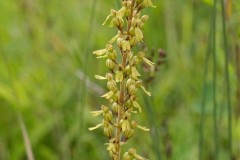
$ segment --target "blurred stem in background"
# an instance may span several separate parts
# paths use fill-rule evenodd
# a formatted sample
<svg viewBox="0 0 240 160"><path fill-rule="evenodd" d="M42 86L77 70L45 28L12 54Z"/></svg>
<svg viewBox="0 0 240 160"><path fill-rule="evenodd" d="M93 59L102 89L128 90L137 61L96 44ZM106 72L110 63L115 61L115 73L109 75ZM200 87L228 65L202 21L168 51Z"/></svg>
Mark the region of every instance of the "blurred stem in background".
<svg viewBox="0 0 240 160"><path fill-rule="evenodd" d="M226 16L226 12L224 2L224 0L221 0L221 4L222 22L223 38L225 61L225 74L226 80L225 78L226 85L227 107L228 115L227 113L228 121L228 137L229 143L228 141L229 155L229 160L231 160L233 156L232 153L232 117L231 100L230 82L229 77L229 54L228 43L228 39L226 31L226 20L225 22ZM230 1L228 0L227 3L228 1L227 5L229 6Z"/></svg>
<svg viewBox="0 0 240 160"><path fill-rule="evenodd" d="M34 160L34 155L32 150L31 143L26 126L23 119L22 114L19 110L18 112L13 114L14 117L15 115L15 120L17 120L22 133L22 136L25 147L27 158L28 156L28 160ZM12 70L10 65L9 64L7 57L4 50L3 50L0 45L0 50L2 54L4 63L5 63L6 69L7 67L8 76L10 83L12 91L12 93L15 99L15 103L13 103L14 107L16 108L17 105L20 105L19 101L19 97L16 91L13 81L14 81L13 76L11 70Z"/></svg>
<svg viewBox="0 0 240 160"><path fill-rule="evenodd" d="M207 82L207 78L209 67L209 59L212 46L212 41L210 41L212 37L213 27L213 25L211 25L210 28L208 40L208 46L206 51L204 65L203 82L202 93L201 108L200 119L199 136L199 160L203 160L204 158L204 139L205 141L204 136L205 115L206 97Z"/></svg>
<svg viewBox="0 0 240 160"><path fill-rule="evenodd" d="M213 19L212 23L213 29L212 43L213 47L212 46L213 62L213 122L214 130L213 134L214 146L214 159L217 160L218 160L219 149L218 138L219 140L218 132L217 115L217 111L218 109L216 96L217 74L217 65L216 48L216 19L217 13L216 15L217 9L217 0L214 0L214 4L212 10Z"/></svg>
<svg viewBox="0 0 240 160"><path fill-rule="evenodd" d="M88 25L88 29L87 34L85 40L85 48L83 54L84 56L82 60L82 64L81 68L83 68L83 73L86 75L82 81L80 89L80 104L82 105L78 105L77 119L78 125L77 125L79 133L79 135L83 134L85 131L86 126L85 128L84 116L86 104L87 92L87 85L86 83L87 79L86 79L88 74L89 68L90 67L88 64L89 52L90 39L91 35L93 32L93 22L95 14L97 4L97 0L92 0L92 3L90 15ZM80 155L84 154L84 150L81 148L82 138L80 135L77 139L77 143L76 150L73 156L75 160L78 160ZM77 53L80 54L82 53Z"/></svg>
<svg viewBox="0 0 240 160"><path fill-rule="evenodd" d="M152 97L147 97L141 94L141 98L143 102L143 106L147 106L145 108L148 119L148 120L150 127L150 132L152 143L152 147L154 151L155 155L155 157L157 160L161 160L161 151L160 147L162 142L160 137L159 134L159 127L155 127L159 125L156 122L156 114L153 113L157 113L154 110Z"/></svg>

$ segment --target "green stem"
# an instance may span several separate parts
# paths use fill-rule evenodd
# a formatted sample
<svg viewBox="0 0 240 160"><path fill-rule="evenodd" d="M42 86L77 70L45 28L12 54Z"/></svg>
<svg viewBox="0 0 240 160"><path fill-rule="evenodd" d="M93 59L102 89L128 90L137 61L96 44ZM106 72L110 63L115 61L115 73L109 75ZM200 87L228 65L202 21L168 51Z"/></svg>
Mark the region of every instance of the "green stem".
<svg viewBox="0 0 240 160"><path fill-rule="evenodd" d="M216 84L217 74L216 76L217 70L216 53L216 10L217 2L218 1L214 0L213 15L213 36L212 40L213 46L213 116L214 134L214 140L215 152L214 154L215 160L219 159L218 158L218 152L219 148L218 143L218 135L217 118L217 110L216 93Z"/></svg>
<svg viewBox="0 0 240 160"><path fill-rule="evenodd" d="M126 82L125 77L122 82L120 84L120 93L119 102L118 102L120 106L118 109L117 125L116 132L116 139L117 147L117 151L116 155L114 159L119 160L121 159L121 132L120 121L122 118L122 114L124 110L125 96L125 80ZM123 70L125 69L127 61L127 54L128 53L124 52L121 54L123 55L122 58L122 62Z"/></svg>
<svg viewBox="0 0 240 160"><path fill-rule="evenodd" d="M122 82L120 84L120 91L119 102L118 102L120 106L118 109L117 125L116 132L116 138L115 138L117 145L117 152L115 157L114 155L114 160L120 160L121 158L121 132L120 121L122 118L122 113L124 112L125 98L125 88L126 78L124 75L124 78ZM131 13L130 17L129 15L127 30L127 33L129 34L131 33L129 33L133 17L133 8L135 4L135 0L132 0ZM130 53L122 51L121 50L122 58L122 64L123 70L124 70L127 64L127 55Z"/></svg>
<svg viewBox="0 0 240 160"><path fill-rule="evenodd" d="M203 81L202 98L201 105L201 113L200 120L199 137L199 160L202 160L203 158L204 139L204 127L205 113L205 109L206 95L207 79L208 69L208 65L211 49L211 41L210 41L212 36L213 28L211 25L208 40L209 44L207 49L206 54L204 66L205 66L204 70Z"/></svg>
<svg viewBox="0 0 240 160"><path fill-rule="evenodd" d="M229 150L229 159L231 160L232 156L232 120L231 103L230 96L231 98L230 93L231 95L230 90L229 73L228 67L229 63L228 50L227 38L226 29L225 15L224 0L221 0L222 16L222 20L223 38L224 45L225 59L225 68L226 84L227 100L228 118L228 136L229 142L228 146Z"/></svg>
<svg viewBox="0 0 240 160"><path fill-rule="evenodd" d="M84 50L84 55L82 64L83 72L84 73L87 75L88 69L87 65L88 63L89 48L90 40L91 35L93 31L93 21L97 4L97 0L93 0L91 6L91 11L89 20L88 25L89 23L88 31L86 37L86 42ZM84 128L85 122L83 116L85 110L87 94L86 81L87 76L85 76L84 76L80 87L81 91L80 95L81 99L80 101L82 105L79 105L78 109L77 107L77 119L78 133L82 133ZM74 160L78 159L79 155L81 155L83 150L81 150L81 147L82 141L81 137L78 137L76 148L76 149L73 156L75 158L73 158Z"/></svg>

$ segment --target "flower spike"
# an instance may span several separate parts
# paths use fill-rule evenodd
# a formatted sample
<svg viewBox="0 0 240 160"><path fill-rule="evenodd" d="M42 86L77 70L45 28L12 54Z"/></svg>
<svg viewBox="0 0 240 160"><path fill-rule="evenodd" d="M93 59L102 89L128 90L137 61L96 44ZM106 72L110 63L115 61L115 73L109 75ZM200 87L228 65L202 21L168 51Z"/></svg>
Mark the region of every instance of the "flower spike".
<svg viewBox="0 0 240 160"><path fill-rule="evenodd" d="M104 49L94 51L93 54L99 59L104 57L106 68L108 70L105 76L99 75L95 75L95 78L99 80L106 80L106 88L109 90L101 96L107 100L109 104L101 106L101 110L91 111L90 114L94 117L98 116L102 118L102 122L93 127L90 127L89 130L94 130L102 126L104 135L110 140L106 143L109 154L113 160L147 160L147 159L137 154L135 148L131 148L123 154L121 152L121 148L134 136L135 130L138 128L144 131L150 131L147 127L139 125L136 121L132 120L132 114L139 114L143 111L137 97L138 91L141 88L147 95L151 96L151 93L146 90L141 79L140 69L138 70L142 61L154 69L154 63L147 59L143 51L139 51L133 50L137 44L143 42L144 38L143 31L142 29L148 19L148 15L141 15L143 9L147 7L155 7L152 2L152 0L122 0L122 6L118 9L111 9L110 13L102 24L118 29L117 33L108 41Z"/></svg>

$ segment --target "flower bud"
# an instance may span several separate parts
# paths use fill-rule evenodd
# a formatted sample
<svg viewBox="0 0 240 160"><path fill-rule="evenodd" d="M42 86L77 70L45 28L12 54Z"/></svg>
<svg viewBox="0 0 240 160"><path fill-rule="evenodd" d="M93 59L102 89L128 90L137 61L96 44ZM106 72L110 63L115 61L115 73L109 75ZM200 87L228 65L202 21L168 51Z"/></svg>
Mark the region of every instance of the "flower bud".
<svg viewBox="0 0 240 160"><path fill-rule="evenodd" d="M129 109L133 108L133 106L131 100L127 100L125 104L125 106Z"/></svg>
<svg viewBox="0 0 240 160"><path fill-rule="evenodd" d="M136 149L132 148L131 147L128 151L129 155L133 155L136 154Z"/></svg>
<svg viewBox="0 0 240 160"><path fill-rule="evenodd" d="M102 111L106 113L107 111L108 113L109 109L107 106L103 105L102 104L101 109Z"/></svg>
<svg viewBox="0 0 240 160"><path fill-rule="evenodd" d="M135 36L137 41L143 41L143 34L141 30L139 29L141 28L136 27L135 30Z"/></svg>
<svg viewBox="0 0 240 160"><path fill-rule="evenodd" d="M115 75L116 82L122 82L123 78L123 72L118 70L117 72L116 70L116 77Z"/></svg>
<svg viewBox="0 0 240 160"><path fill-rule="evenodd" d="M122 48L123 38L119 37L117 40L117 44L119 48Z"/></svg>
<svg viewBox="0 0 240 160"><path fill-rule="evenodd" d="M136 128L138 125L138 123L137 122L133 120L132 122L131 120L131 126L132 128Z"/></svg>
<svg viewBox="0 0 240 160"><path fill-rule="evenodd" d="M125 16L128 17L131 15L131 10L128 8L125 13Z"/></svg>
<svg viewBox="0 0 240 160"><path fill-rule="evenodd" d="M135 35L135 31L133 27L130 27L129 34L130 32L131 36L134 36Z"/></svg>
<svg viewBox="0 0 240 160"><path fill-rule="evenodd" d="M123 28L124 24L124 20L122 18L118 17L114 18L114 22L113 20L114 25L120 28L121 30Z"/></svg>
<svg viewBox="0 0 240 160"><path fill-rule="evenodd" d="M122 50L125 51L132 49L131 48L130 41L126 40L124 40L121 45Z"/></svg>
<svg viewBox="0 0 240 160"><path fill-rule="evenodd" d="M130 130L126 130L124 133L125 137L128 139L132 137L134 133L134 129L128 129Z"/></svg>
<svg viewBox="0 0 240 160"><path fill-rule="evenodd" d="M109 81L113 80L113 75L111 73L107 73L106 76L107 80Z"/></svg>
<svg viewBox="0 0 240 160"><path fill-rule="evenodd" d="M132 3L131 1L124 1L123 4L125 7L130 8L130 7Z"/></svg>
<svg viewBox="0 0 240 160"><path fill-rule="evenodd" d="M108 127L104 127L104 134L109 138L113 137L112 136L113 128L109 125Z"/></svg>
<svg viewBox="0 0 240 160"><path fill-rule="evenodd" d="M137 89L135 85L132 85L128 88L130 95L135 95L137 93Z"/></svg>
<svg viewBox="0 0 240 160"><path fill-rule="evenodd" d="M149 16L147 15L143 15L141 18L142 22L144 23L148 20Z"/></svg>
<svg viewBox="0 0 240 160"><path fill-rule="evenodd" d="M145 58L145 53L141 51L139 53L138 51L138 56L141 60L144 56Z"/></svg>
<svg viewBox="0 0 240 160"><path fill-rule="evenodd" d="M111 80L107 82L107 86L109 90L115 90L116 86L116 82L113 80Z"/></svg>
<svg viewBox="0 0 240 160"><path fill-rule="evenodd" d="M131 101L134 101L138 98L134 95L132 95L130 98Z"/></svg>
<svg viewBox="0 0 240 160"><path fill-rule="evenodd" d="M129 65L127 65L124 70L124 74L126 75L130 75L131 71L131 69Z"/></svg>
<svg viewBox="0 0 240 160"><path fill-rule="evenodd" d="M131 65L138 65L139 63L140 62L138 57L137 56L133 56L130 62L131 62Z"/></svg>
<svg viewBox="0 0 240 160"><path fill-rule="evenodd" d="M135 85L138 89L142 84L142 80L137 80L139 81L136 81Z"/></svg>
<svg viewBox="0 0 240 160"><path fill-rule="evenodd" d="M127 88L131 87L130 86L135 84L135 80L131 78L129 78L126 83Z"/></svg>
<svg viewBox="0 0 240 160"><path fill-rule="evenodd" d="M112 105L112 109L114 113L118 113L119 107L120 107L117 102L114 102Z"/></svg>
<svg viewBox="0 0 240 160"><path fill-rule="evenodd" d="M119 91L113 95L112 99L113 101L118 101L119 98ZM117 88L116 88L117 89ZM116 91L117 91L117 90Z"/></svg>
<svg viewBox="0 0 240 160"><path fill-rule="evenodd" d="M109 42L106 46L106 49L110 52L114 51L113 50L113 47L111 43L110 45Z"/></svg>
<svg viewBox="0 0 240 160"><path fill-rule="evenodd" d="M110 122L112 119L112 113L109 109L109 111L105 113L104 111L103 116L103 117L105 121Z"/></svg>
<svg viewBox="0 0 240 160"><path fill-rule="evenodd" d="M130 125L128 120L126 119L123 120L123 118L120 122L121 128L123 132L130 129Z"/></svg>
<svg viewBox="0 0 240 160"><path fill-rule="evenodd" d="M147 7L151 6L150 7L156 8L156 6L154 6L151 0L143 0L143 6Z"/></svg>
<svg viewBox="0 0 240 160"><path fill-rule="evenodd" d="M125 7L127 6L123 6L120 10L117 11L117 15L115 16L122 18L125 14L127 8Z"/></svg>
<svg viewBox="0 0 240 160"><path fill-rule="evenodd" d="M114 18L117 14L117 11L113 9L111 9L111 14Z"/></svg>
<svg viewBox="0 0 240 160"><path fill-rule="evenodd" d="M133 57L133 52L130 52L127 54L127 58L130 59Z"/></svg>
<svg viewBox="0 0 240 160"><path fill-rule="evenodd" d="M133 156L130 156L128 152L125 152L123 156L123 160L132 160L133 158Z"/></svg>
<svg viewBox="0 0 240 160"><path fill-rule="evenodd" d="M110 69L114 69L115 65L115 64L111 59L107 59L106 62L106 66Z"/></svg>
<svg viewBox="0 0 240 160"><path fill-rule="evenodd" d="M136 38L135 36L130 38L130 43L132 46L136 44L137 43Z"/></svg>
<svg viewBox="0 0 240 160"><path fill-rule="evenodd" d="M136 67L132 66L134 67L131 67L131 75L134 79L138 79L138 76L141 76L139 72L137 71Z"/></svg>
<svg viewBox="0 0 240 160"><path fill-rule="evenodd" d="M116 59L116 51L114 50L110 52L109 51L107 55L109 59L114 60Z"/></svg>
<svg viewBox="0 0 240 160"><path fill-rule="evenodd" d="M141 19L136 19L135 22L136 23L135 26L140 26L141 22L142 23Z"/></svg>
<svg viewBox="0 0 240 160"><path fill-rule="evenodd" d="M143 28L144 24L142 21L139 25L139 28Z"/></svg>
<svg viewBox="0 0 240 160"><path fill-rule="evenodd" d="M129 112L125 112L123 118L126 120L130 120L131 118L131 114Z"/></svg>

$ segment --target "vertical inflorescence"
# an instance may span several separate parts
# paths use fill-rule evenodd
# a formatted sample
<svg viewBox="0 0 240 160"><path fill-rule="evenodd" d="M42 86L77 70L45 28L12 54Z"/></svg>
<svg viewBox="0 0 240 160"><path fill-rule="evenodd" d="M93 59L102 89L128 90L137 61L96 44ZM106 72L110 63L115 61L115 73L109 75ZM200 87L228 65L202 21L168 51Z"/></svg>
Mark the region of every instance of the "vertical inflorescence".
<svg viewBox="0 0 240 160"><path fill-rule="evenodd" d="M99 58L106 58L106 65L110 71L104 76L95 75L95 77L100 80L106 80L109 92L101 96L108 100L110 105L102 105L100 110L91 112L92 116L97 116L102 115L103 121L94 127L88 129L93 130L102 126L103 126L104 133L109 139L107 149L113 160L131 160L133 159L142 160L146 159L136 154L136 148L131 148L121 156L121 148L133 135L137 127L145 131L149 131L149 129L139 125L136 121L132 119L132 114L141 113L141 108L138 102L137 92L140 87L148 96L152 96L144 87L140 78L140 74L137 69L137 67L142 61L153 67L154 64L146 58L143 51L133 52L132 48L138 43L143 41L143 37L142 28L149 17L146 15L141 15L141 11L146 7L155 7L150 0L122 0L122 7L118 10L111 10L111 12L108 16L103 24L109 23L109 27L116 27L118 31L117 35L112 38L106 45L106 48L92 52Z"/></svg>

